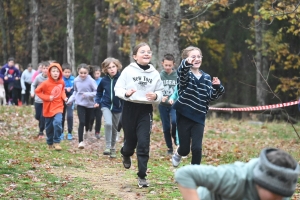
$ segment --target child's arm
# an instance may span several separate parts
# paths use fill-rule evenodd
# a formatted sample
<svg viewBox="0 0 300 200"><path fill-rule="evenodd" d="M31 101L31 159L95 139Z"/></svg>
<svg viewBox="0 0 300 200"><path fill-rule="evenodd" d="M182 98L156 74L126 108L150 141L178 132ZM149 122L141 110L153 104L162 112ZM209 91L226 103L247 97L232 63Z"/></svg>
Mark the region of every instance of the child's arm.
<svg viewBox="0 0 300 200"><path fill-rule="evenodd" d="M174 92L173 93L169 98L169 103L172 105L178 98L178 93L177 84L174 88Z"/></svg>
<svg viewBox="0 0 300 200"><path fill-rule="evenodd" d="M190 63L188 62L192 62L187 60L189 59L183 59L180 64L177 70L178 78L179 82L178 80L178 92L182 91L186 87L187 87L189 76L190 67L194 66Z"/></svg>
<svg viewBox="0 0 300 200"><path fill-rule="evenodd" d="M24 73L25 74L24 72L21 77L21 81L20 79L22 90L24 90L25 92L26 88L25 83L24 78L25 80L24 76L25 77Z"/></svg>
<svg viewBox="0 0 300 200"><path fill-rule="evenodd" d="M46 82L44 82L42 83L35 89L35 93L38 97L44 101L51 101L54 99L52 98L51 100L51 95L47 95L43 93L43 88L46 87L47 87L44 83Z"/></svg>
<svg viewBox="0 0 300 200"><path fill-rule="evenodd" d="M97 88L96 98L95 99L95 103L99 105L101 104L101 100L103 96L104 88L103 89L103 84L102 83L104 82L101 81Z"/></svg>
<svg viewBox="0 0 300 200"><path fill-rule="evenodd" d="M214 77L212 82L211 84L211 88L210 92L209 101L213 101L216 100L225 93L225 89L218 78L216 81L216 77Z"/></svg>
<svg viewBox="0 0 300 200"><path fill-rule="evenodd" d="M31 91L30 92L32 98L34 96L34 92L38 84L37 78L36 80L35 78L31 85Z"/></svg>
<svg viewBox="0 0 300 200"><path fill-rule="evenodd" d="M73 87L74 90L72 94L68 99L68 100L66 104L69 105L73 103L75 99L75 97L77 93L77 90L76 83L74 80Z"/></svg>
<svg viewBox="0 0 300 200"><path fill-rule="evenodd" d="M156 95L156 99L154 99L154 103L158 103L156 104L160 103L163 97L163 93L162 92L164 88L164 87L163 83L161 79L160 78L156 84L155 90L154 92Z"/></svg>
<svg viewBox="0 0 300 200"><path fill-rule="evenodd" d="M114 88L115 93L115 97L116 96L122 99L127 100L127 98L130 96L126 96L126 91L127 93L126 86L126 67L125 70L122 72L117 81Z"/></svg>
<svg viewBox="0 0 300 200"><path fill-rule="evenodd" d="M65 91L64 87L65 89L65 84L63 81L63 85L61 93L62 92L61 98L62 96L62 100L66 102L68 99L66 95Z"/></svg>

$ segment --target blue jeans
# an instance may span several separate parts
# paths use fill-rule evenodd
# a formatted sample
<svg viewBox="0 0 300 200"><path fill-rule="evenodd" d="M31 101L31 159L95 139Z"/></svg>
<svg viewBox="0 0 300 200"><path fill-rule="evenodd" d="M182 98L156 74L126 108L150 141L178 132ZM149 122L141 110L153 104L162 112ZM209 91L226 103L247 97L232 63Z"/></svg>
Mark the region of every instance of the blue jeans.
<svg viewBox="0 0 300 200"><path fill-rule="evenodd" d="M62 113L58 113L52 117L45 117L46 128L47 142L48 145L52 145L54 143L60 143L60 138L62 131Z"/></svg>
<svg viewBox="0 0 300 200"><path fill-rule="evenodd" d="M172 137L173 139L175 144L178 145L176 141L176 111L170 107L159 105L159 110L162 123L163 127L163 131L166 144L168 148L172 150L173 149L172 144Z"/></svg>

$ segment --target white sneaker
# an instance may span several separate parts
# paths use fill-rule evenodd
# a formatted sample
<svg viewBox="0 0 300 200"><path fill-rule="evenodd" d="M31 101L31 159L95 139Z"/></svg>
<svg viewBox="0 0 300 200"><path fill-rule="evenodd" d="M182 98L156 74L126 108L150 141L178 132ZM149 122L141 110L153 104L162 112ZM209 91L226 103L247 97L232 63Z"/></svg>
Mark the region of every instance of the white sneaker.
<svg viewBox="0 0 300 200"><path fill-rule="evenodd" d="M79 143L78 148L80 149L84 149L85 144L84 143L83 141Z"/></svg>
<svg viewBox="0 0 300 200"><path fill-rule="evenodd" d="M174 167L178 167L179 163L180 164L182 156L181 156L177 154L179 153L175 152L172 157L172 163Z"/></svg>

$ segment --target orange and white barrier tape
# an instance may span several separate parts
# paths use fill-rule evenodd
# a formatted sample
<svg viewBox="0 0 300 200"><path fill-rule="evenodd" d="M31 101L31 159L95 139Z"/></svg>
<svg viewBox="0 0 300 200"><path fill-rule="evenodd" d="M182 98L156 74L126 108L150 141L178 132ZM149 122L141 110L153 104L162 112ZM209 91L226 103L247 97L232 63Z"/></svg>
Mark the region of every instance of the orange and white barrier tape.
<svg viewBox="0 0 300 200"><path fill-rule="evenodd" d="M252 111L267 110L277 108L286 107L294 105L296 105L300 102L298 101L294 101L292 102L277 104L262 106L247 107L241 108L221 108L213 107L209 107L210 110L214 110L229 111Z"/></svg>

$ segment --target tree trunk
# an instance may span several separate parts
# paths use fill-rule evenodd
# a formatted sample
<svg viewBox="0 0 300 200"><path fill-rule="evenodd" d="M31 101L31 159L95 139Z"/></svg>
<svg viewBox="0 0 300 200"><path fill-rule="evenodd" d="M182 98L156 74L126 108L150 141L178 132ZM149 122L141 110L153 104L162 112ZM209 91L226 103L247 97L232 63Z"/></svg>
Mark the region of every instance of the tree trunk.
<svg viewBox="0 0 300 200"><path fill-rule="evenodd" d="M148 42L150 46L153 53L152 55L151 62L154 66L156 68L159 66L161 66L161 62L162 61L158 60L158 39L157 39L159 36L159 29L157 25L154 21L151 22L148 35ZM148 9L149 16L153 16L157 14L153 12L152 8L154 5L154 0L150 0L149 2L150 2L152 6ZM152 18L152 20L154 20L156 19Z"/></svg>
<svg viewBox="0 0 300 200"><path fill-rule="evenodd" d="M34 69L37 69L38 65L38 57L39 59L38 50L38 25L39 27L38 20L38 2L35 0L31 0L31 10L32 34L32 42L31 59L31 63Z"/></svg>
<svg viewBox="0 0 300 200"><path fill-rule="evenodd" d="M180 1L178 0L161 0L160 13L161 20L160 24L159 43L158 60L161 61L164 55L168 53L173 54L175 58L176 62L178 66L180 61L179 40L179 34L181 17L180 12ZM160 62L159 65L158 70L162 69Z"/></svg>
<svg viewBox="0 0 300 200"><path fill-rule="evenodd" d="M262 46L263 40L263 28L261 19L258 17L259 18L255 18L255 38L256 54L255 59L256 57L256 63L255 61L256 69L256 94L257 104L260 105L265 105L266 94L265 87L265 82L263 78L264 74L263 66ZM254 3L254 9L255 15L259 16L259 11L261 3L261 0L255 0Z"/></svg>
<svg viewBox="0 0 300 200"><path fill-rule="evenodd" d="M120 44L119 43L119 38L117 33L117 29L119 24L119 19L118 14L119 13L115 12L115 7L114 3L110 3L109 5L109 9L108 20L109 18L108 26L107 51L107 56L110 57L118 58L120 54L119 51Z"/></svg>
<svg viewBox="0 0 300 200"><path fill-rule="evenodd" d="M94 36L93 48L92 55L92 59L91 64L94 65L99 65L99 61L100 45L101 36L100 34L101 30L101 26L102 24L100 20L101 16L101 4L103 0L95 0L95 19Z"/></svg>
<svg viewBox="0 0 300 200"><path fill-rule="evenodd" d="M1 28L2 42L1 42L2 44L1 49L2 47L3 62L1 63L5 64L6 63L8 58L7 57L7 41L6 32L5 17L4 13L3 0L0 0L0 24Z"/></svg>
<svg viewBox="0 0 300 200"><path fill-rule="evenodd" d="M67 0L67 60L68 64L70 64L72 68L72 74L75 75L76 75L75 58L75 54L74 35L74 1L72 0Z"/></svg>
<svg viewBox="0 0 300 200"><path fill-rule="evenodd" d="M136 26L134 6L131 3L130 12L130 16L131 16L129 21L130 31L130 52L129 56L130 62L133 62L133 56L132 58L133 52L133 48L135 47L136 43L136 35L135 30Z"/></svg>
<svg viewBox="0 0 300 200"><path fill-rule="evenodd" d="M9 31L8 30L9 42L9 56L13 56L13 58L16 54L15 53L14 36L15 22L14 16L12 15L11 8L11 4L10 0L8 0L6 1L7 7L7 13L6 11L7 19L7 23L8 23L6 27L8 27Z"/></svg>

